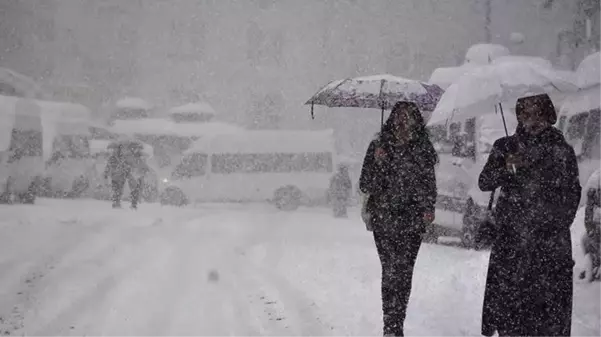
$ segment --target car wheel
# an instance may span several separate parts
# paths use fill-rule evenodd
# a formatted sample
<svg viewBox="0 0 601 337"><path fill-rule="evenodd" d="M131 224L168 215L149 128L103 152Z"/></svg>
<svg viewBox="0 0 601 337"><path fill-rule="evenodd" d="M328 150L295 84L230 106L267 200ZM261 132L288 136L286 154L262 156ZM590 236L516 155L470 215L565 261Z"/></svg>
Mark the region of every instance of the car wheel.
<svg viewBox="0 0 601 337"><path fill-rule="evenodd" d="M276 207L281 210L288 211L293 211L299 208L301 203L302 193L296 186L288 186L282 187L275 191L273 200Z"/></svg>
<svg viewBox="0 0 601 337"><path fill-rule="evenodd" d="M161 205L171 205L180 207L184 206L188 204L188 200L184 193L179 188L175 187L168 187L161 193L160 200Z"/></svg>

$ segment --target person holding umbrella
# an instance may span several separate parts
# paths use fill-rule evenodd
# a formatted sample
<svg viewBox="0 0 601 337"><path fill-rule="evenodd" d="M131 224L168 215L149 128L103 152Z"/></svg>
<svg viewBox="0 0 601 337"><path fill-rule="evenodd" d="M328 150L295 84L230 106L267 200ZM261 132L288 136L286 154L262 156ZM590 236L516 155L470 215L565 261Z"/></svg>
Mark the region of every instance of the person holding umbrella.
<svg viewBox="0 0 601 337"><path fill-rule="evenodd" d="M494 144L486 164L479 177L480 190L491 192L500 187L500 192L494 213L494 229L491 236L492 244L484 298L482 321L482 335L491 336L497 331L500 336L569 336L571 331L573 276L573 266L570 227L575 217L581 195L578 167L574 150L566 141L562 133L553 126L557 118L553 103L547 94L541 94L517 99L516 114L519 125L515 134L498 139Z"/></svg>
<svg viewBox="0 0 601 337"><path fill-rule="evenodd" d="M412 284L413 269L426 227L433 222L437 194L435 172L438 157L428 135L422 115L416 104L412 102L400 101L395 104L377 139L371 142L366 153L359 182L361 192L369 195L366 208L370 215L374 238L382 269L382 281L381 285L384 335L395 336L404 336L403 327Z"/></svg>
<svg viewBox="0 0 601 337"><path fill-rule="evenodd" d="M131 192L131 209L137 209L137 205L143 184L143 176L147 173L149 169L142 157L142 145L134 142L120 142L109 145L114 150L109 158L104 173L104 179L111 178L111 181L113 208L122 208L120 203L125 183L128 182Z"/></svg>

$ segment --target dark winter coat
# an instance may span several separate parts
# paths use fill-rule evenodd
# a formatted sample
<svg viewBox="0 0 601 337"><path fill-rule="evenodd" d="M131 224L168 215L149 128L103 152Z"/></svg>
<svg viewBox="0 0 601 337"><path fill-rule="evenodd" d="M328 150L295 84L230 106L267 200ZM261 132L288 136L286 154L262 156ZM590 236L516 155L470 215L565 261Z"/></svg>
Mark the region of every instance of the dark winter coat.
<svg viewBox="0 0 601 337"><path fill-rule="evenodd" d="M501 191L494 213L497 226L497 234L491 250L485 293L482 320L482 335L491 336L496 329L501 335L536 336L570 335L572 306L573 266L570 227L574 219L579 204L581 192L577 162L573 148L566 142L562 133L552 126L535 136L528 135L519 129L515 135L498 139L479 178L479 186L482 191L491 191L500 187ZM515 174L506 168L505 159L508 154L518 152L526 164L518 168Z"/></svg>
<svg viewBox="0 0 601 337"><path fill-rule="evenodd" d="M423 159L431 157L431 153L426 153L428 146L421 145L419 140L411 140L404 144L400 144L394 137L395 136L380 136L369 145L363 164L359 185L361 192L370 195L367 205L367 211L372 215L374 231L385 230L404 230L404 228L397 228L393 226L403 226L403 222L407 224L423 223L414 219L422 218L424 213L429 212L433 213L437 195L434 166L435 162ZM376 147L382 149L386 155L381 159L376 161L375 154ZM425 228L414 228L420 232Z"/></svg>
<svg viewBox="0 0 601 337"><path fill-rule="evenodd" d="M348 171L338 171L331 179L329 188L331 197L336 200L347 200L350 196L352 188L352 183Z"/></svg>
<svg viewBox="0 0 601 337"><path fill-rule="evenodd" d="M104 171L104 175L105 179L110 176L111 180L122 180L124 181L130 176L132 168L131 164L126 160L126 158L119 153L115 153L108 157L107 164Z"/></svg>

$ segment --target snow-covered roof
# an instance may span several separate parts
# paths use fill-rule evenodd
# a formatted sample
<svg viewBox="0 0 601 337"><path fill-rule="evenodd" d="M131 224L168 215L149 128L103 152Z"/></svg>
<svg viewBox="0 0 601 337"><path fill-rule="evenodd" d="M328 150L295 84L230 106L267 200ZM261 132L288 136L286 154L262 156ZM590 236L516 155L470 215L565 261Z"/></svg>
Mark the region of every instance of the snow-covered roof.
<svg viewBox="0 0 601 337"><path fill-rule="evenodd" d="M333 129L317 131L285 130L250 130L225 136L225 134L202 138L194 143L185 153L199 152L210 153L276 153L331 152L335 152L334 137Z"/></svg>
<svg viewBox="0 0 601 337"><path fill-rule="evenodd" d="M225 133L229 134L243 131L245 129L237 125L219 122L197 123L175 123L169 119L161 118L146 118L148 119L128 120L116 120L110 130L112 132L129 135L139 134L158 135L169 135L187 137L202 136Z"/></svg>
<svg viewBox="0 0 601 337"><path fill-rule="evenodd" d="M588 87L587 89L581 90L566 97L563 101L560 108L560 114L570 116L596 109L599 109L601 105L601 87L598 83L596 86Z"/></svg>
<svg viewBox="0 0 601 337"><path fill-rule="evenodd" d="M601 81L601 72L600 65L601 61L600 52L596 52L586 57L579 65L576 71L576 75L578 79L578 85L582 88L586 88L592 86L599 85Z"/></svg>
<svg viewBox="0 0 601 337"><path fill-rule="evenodd" d="M509 50L504 46L497 44L475 44L470 47L467 51L465 57L464 63L467 63L479 65L486 65L498 57L510 55Z"/></svg>
<svg viewBox="0 0 601 337"><path fill-rule="evenodd" d="M108 152L108 146L115 141L111 140L96 140L94 139L89 141L90 151L92 155L105 152ZM139 142L142 144L143 148L143 153L148 156L152 156L154 152L154 148L150 145L142 142Z"/></svg>
<svg viewBox="0 0 601 337"><path fill-rule="evenodd" d="M456 67L444 67L436 68L431 75L428 83L435 84L442 88L446 90L449 86L461 76L471 69L475 66L471 64L464 64Z"/></svg>
<svg viewBox="0 0 601 337"><path fill-rule="evenodd" d="M180 106L169 109L168 113L171 114L194 113L211 114L215 116L216 112L211 105L205 102L199 102L195 103L190 103Z"/></svg>
<svg viewBox="0 0 601 337"><path fill-rule="evenodd" d="M116 107L122 109L137 109L148 110L152 108L152 104L151 104L143 99L135 97L125 97L123 98L118 100L115 104Z"/></svg>

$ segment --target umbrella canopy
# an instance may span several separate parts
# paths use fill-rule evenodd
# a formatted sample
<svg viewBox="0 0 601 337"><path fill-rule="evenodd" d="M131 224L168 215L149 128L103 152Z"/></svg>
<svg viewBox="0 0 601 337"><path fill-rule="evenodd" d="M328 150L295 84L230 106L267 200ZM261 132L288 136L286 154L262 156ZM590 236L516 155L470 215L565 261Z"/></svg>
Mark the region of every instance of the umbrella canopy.
<svg viewBox="0 0 601 337"><path fill-rule="evenodd" d="M555 94L576 92L578 88L573 77L565 72L560 72L540 66L533 62L514 62L506 61L476 68L462 76L448 88L441 98L428 123L432 125L455 118L465 118L476 117L484 111L491 111L493 107L505 102L514 102L520 97L542 93ZM488 106L488 109L481 109Z"/></svg>
<svg viewBox="0 0 601 337"><path fill-rule="evenodd" d="M392 108L397 101L408 101L416 103L421 110L426 111L432 111L435 107L443 92L444 92L439 86L415 80L395 76L387 74L345 79L331 82L319 91L304 104L311 105L315 104L330 107L344 107L371 108L384 110Z"/></svg>

